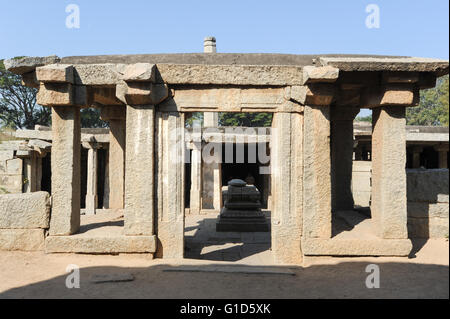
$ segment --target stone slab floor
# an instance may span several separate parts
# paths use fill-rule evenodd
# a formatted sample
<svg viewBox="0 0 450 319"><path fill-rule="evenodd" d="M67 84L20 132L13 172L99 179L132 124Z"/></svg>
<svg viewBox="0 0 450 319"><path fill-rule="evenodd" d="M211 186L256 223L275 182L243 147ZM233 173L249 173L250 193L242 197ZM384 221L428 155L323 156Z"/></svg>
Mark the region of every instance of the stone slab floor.
<svg viewBox="0 0 450 319"><path fill-rule="evenodd" d="M143 255L116 255L46 254L42 252L0 252L0 298L175 298L348 298L449 298L449 245L447 239L414 242L413 258L399 257L384 257L338 258L326 257L306 259L301 266L277 266L282 270L289 270L294 274L274 273L261 273L261 268L267 267L273 270L273 266L252 266L236 265L240 268L233 272L216 272L219 266L232 266L236 263L216 261L187 259L181 260L153 260ZM80 266L80 289L66 289L65 282L67 277L66 268L70 263ZM368 274L365 270L368 264L377 264L380 269L380 289L366 289L365 282ZM130 278L131 274L133 281L115 282L99 282L98 278ZM186 271L175 271L181 267ZM245 266L247 270L241 271Z"/></svg>
<svg viewBox="0 0 450 319"><path fill-rule="evenodd" d="M271 245L271 237L270 232L216 232L215 228L218 214L213 212L209 212L203 215L186 215L185 220L185 258L218 261L231 261L244 264L257 265L269 265L274 264L273 256L270 249ZM265 215L269 216L271 212L265 211Z"/></svg>

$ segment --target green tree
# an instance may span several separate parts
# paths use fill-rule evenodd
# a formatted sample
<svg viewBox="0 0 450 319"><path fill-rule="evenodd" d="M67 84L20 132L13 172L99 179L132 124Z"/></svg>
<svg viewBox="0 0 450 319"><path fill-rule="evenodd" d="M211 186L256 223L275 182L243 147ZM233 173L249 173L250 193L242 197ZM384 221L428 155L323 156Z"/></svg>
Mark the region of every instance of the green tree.
<svg viewBox="0 0 450 319"><path fill-rule="evenodd" d="M22 85L20 76L7 71L4 66L3 60L0 60L0 119L4 126L22 129L33 129L36 124L43 125L49 125L51 117L51 112L50 108L41 106L36 103L36 99L37 89L27 87Z"/></svg>
<svg viewBox="0 0 450 319"><path fill-rule="evenodd" d="M255 127L270 127L272 122L272 113L219 113L219 126L234 126Z"/></svg>
<svg viewBox="0 0 450 319"><path fill-rule="evenodd" d="M448 75L438 79L436 87L434 88L421 91L421 100L418 107L411 108L407 108L406 118L408 125L417 125L440 126L449 126L449 76Z"/></svg>
<svg viewBox="0 0 450 319"><path fill-rule="evenodd" d="M355 121L360 122L370 122L371 124L372 120L372 115L367 115L369 116L356 117Z"/></svg>

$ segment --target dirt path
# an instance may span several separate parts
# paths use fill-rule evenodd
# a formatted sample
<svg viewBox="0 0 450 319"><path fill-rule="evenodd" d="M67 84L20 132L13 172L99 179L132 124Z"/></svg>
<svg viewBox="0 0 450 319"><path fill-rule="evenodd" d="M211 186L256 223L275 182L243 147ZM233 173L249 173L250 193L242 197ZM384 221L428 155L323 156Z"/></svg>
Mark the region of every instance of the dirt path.
<svg viewBox="0 0 450 319"><path fill-rule="evenodd" d="M215 265L229 265L230 263L211 261L184 260L180 261L153 260L137 255L102 256L66 254L56 255L47 255L43 253L7 252L0 252L0 298L449 298L449 245L447 240L430 240L424 245L420 242L415 245L420 248L415 258L327 258L306 259L304 265L295 267L283 266L278 269L289 268L296 275L280 274L255 274L202 272L210 269ZM365 271L367 264L377 264L380 269L380 289L366 289L365 282L368 275ZM80 289L67 289L65 283L67 275L66 268L70 263L80 266ZM93 275L134 275L134 281L109 283L93 283ZM193 264L200 272L171 272L166 270Z"/></svg>

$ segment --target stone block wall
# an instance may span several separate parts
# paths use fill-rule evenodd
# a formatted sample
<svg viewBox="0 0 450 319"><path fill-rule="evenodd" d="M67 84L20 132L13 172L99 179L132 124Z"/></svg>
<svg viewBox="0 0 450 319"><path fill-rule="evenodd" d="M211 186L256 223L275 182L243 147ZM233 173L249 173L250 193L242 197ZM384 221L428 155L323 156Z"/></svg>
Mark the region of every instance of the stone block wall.
<svg viewBox="0 0 450 319"><path fill-rule="evenodd" d="M0 146L0 194L9 194L20 193L22 192L23 178L23 166L22 159L14 157L14 151L12 148L8 149L7 145L2 145L8 143L2 143Z"/></svg>
<svg viewBox="0 0 450 319"><path fill-rule="evenodd" d="M407 197L408 201L407 205L408 213L408 233L410 238L438 238L447 237L449 232L449 169L407 169Z"/></svg>
<svg viewBox="0 0 450 319"><path fill-rule="evenodd" d="M370 207L371 193L371 177L372 161L353 161L352 184L352 190L353 198L355 206L366 207Z"/></svg>
<svg viewBox="0 0 450 319"><path fill-rule="evenodd" d="M4 194L0 195L0 250L16 250L29 251L44 250L45 231L49 228L50 210L51 206L50 195L46 192L35 192L33 193L11 194Z"/></svg>

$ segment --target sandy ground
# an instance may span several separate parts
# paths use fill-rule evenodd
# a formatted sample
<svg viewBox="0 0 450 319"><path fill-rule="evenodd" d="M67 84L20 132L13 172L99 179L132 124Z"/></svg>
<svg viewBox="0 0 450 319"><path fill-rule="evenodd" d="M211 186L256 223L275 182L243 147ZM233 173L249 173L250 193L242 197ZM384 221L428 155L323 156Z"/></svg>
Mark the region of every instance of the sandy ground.
<svg viewBox="0 0 450 319"><path fill-rule="evenodd" d="M200 270L211 270L214 265L236 265L236 263L202 260L152 260L142 255L122 255L114 256L106 255L46 254L39 252L0 252L0 298L235 298L425 298L449 298L449 248L448 239L415 242L412 258L386 257L331 258L325 257L306 259L302 266L278 266L278 269L291 270L294 275L282 274L258 274L206 272ZM365 271L367 264L377 264L380 269L380 289L366 289L365 282L368 275ZM67 289L65 284L67 276L66 268L70 263L80 266L80 288ZM134 276L134 281L120 282L94 283L94 277L106 275ZM166 270L193 265L200 272L174 272ZM250 264L249 269L257 267Z"/></svg>

